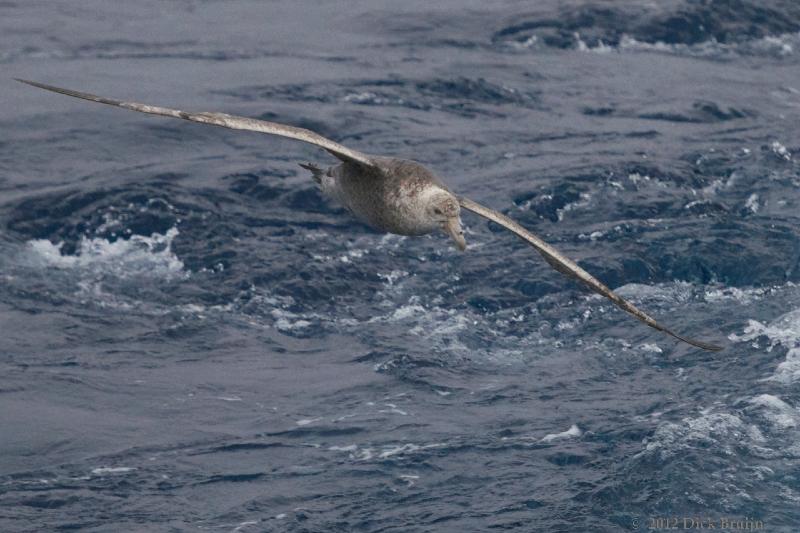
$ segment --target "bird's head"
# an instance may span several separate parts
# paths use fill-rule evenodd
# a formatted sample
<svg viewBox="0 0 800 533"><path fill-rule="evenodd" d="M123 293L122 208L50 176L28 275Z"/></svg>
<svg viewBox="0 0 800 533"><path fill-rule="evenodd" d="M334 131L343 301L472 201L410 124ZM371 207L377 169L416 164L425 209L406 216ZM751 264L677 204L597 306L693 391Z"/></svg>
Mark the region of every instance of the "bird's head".
<svg viewBox="0 0 800 533"><path fill-rule="evenodd" d="M428 214L443 231L452 238L459 250L464 251L466 248L466 244L460 218L460 206L457 198L449 192L445 191L440 192L431 197L428 208Z"/></svg>

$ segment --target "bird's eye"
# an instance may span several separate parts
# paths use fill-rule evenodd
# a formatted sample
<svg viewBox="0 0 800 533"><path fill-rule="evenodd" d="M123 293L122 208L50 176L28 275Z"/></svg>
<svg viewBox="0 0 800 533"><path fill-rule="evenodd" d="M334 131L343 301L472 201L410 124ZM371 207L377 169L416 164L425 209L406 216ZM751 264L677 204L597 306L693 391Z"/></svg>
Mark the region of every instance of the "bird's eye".
<svg viewBox="0 0 800 533"><path fill-rule="evenodd" d="M442 210L440 208L436 207L434 209L434 213L437 214L441 215L442 214Z"/></svg>

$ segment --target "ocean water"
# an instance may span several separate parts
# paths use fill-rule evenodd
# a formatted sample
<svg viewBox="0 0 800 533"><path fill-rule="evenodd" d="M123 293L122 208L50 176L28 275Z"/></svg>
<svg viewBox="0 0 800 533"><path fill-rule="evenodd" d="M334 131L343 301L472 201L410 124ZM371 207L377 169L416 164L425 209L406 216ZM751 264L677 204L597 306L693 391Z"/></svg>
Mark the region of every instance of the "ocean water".
<svg viewBox="0 0 800 533"><path fill-rule="evenodd" d="M226 1L56 2L10 0L0 7L0 531L186 531L273 532L627 531L708 524L774 532L798 531L800 516L800 6L789 0L458 2L289 2ZM298 162L333 163L327 153L301 143L131 113L40 91L11 81L17 76L114 97L192 110L222 111L305 126L363 152L413 158L431 167L456 191L514 217L674 330L726 346L722 353L704 353L655 332L558 274L513 235L466 213L468 251L461 254L441 235L413 238L376 234L322 195Z"/></svg>

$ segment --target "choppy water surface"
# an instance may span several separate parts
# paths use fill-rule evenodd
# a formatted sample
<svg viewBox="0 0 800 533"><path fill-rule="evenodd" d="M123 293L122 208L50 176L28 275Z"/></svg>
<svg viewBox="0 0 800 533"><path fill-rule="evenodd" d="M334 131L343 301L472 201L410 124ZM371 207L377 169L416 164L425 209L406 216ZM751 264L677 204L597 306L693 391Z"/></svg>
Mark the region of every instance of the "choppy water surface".
<svg viewBox="0 0 800 533"><path fill-rule="evenodd" d="M80 3L0 2L0 63L4 75L0 113L0 528L4 531L624 531L682 517L762 521L768 531L795 531L800 517L800 7L790 1L508 2L488 8L481 2L372 2L346 3L211 1L108 3L94 0ZM331 162L326 153L295 142L137 115L45 93L10 81L14 75L149 103L254 116L306 126L363 152L411 157L431 166L455 189L522 222L676 331L728 345L721 354L702 353L652 331L553 272L531 249L496 227L465 214L470 249L461 255L441 235L414 239L375 234L319 193L297 161Z"/></svg>

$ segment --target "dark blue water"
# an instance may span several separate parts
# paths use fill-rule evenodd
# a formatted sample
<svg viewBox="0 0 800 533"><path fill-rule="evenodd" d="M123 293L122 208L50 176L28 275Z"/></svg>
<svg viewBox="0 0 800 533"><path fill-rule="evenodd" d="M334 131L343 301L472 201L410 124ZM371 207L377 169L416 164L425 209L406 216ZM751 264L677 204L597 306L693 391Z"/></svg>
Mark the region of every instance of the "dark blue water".
<svg viewBox="0 0 800 533"><path fill-rule="evenodd" d="M0 1L0 491L0 531L396 531L631 531L701 519L761 523L764 531L796 532L800 517L800 10L793 1L535 2L263 2L249 1L87 2ZM727 345L722 353L704 353L654 332L551 270L532 249L500 229L465 213L469 250L459 254L443 235L413 239L375 234L322 195L297 161L333 162L324 152L297 142L138 115L43 92L11 81L16 76L115 97L194 110L223 111L305 126L363 152L414 158L430 166L458 192L502 211L543 236L623 295L679 332Z"/></svg>

